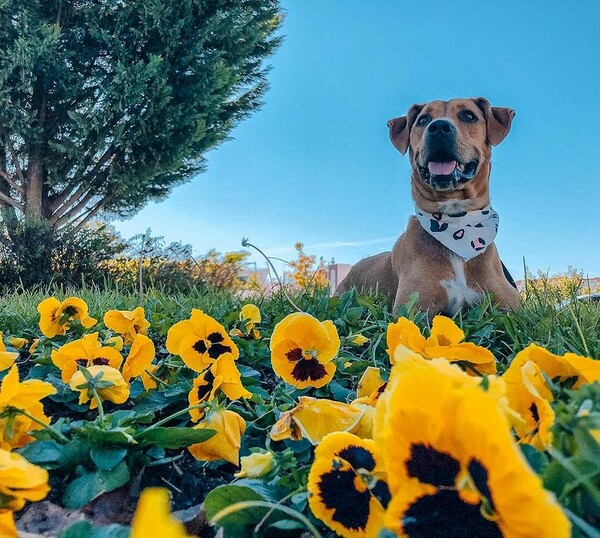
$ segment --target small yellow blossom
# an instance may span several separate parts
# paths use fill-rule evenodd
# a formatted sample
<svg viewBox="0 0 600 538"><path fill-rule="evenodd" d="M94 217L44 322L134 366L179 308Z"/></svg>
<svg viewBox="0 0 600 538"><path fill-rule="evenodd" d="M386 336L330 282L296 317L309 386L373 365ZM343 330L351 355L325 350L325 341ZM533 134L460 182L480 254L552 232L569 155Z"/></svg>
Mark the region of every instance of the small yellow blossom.
<svg viewBox="0 0 600 538"><path fill-rule="evenodd" d="M106 339L105 343L106 345L114 347L117 351L121 352L123 349L124 345L124 341L122 337L118 336L114 336L107 339Z"/></svg>
<svg viewBox="0 0 600 538"><path fill-rule="evenodd" d="M245 456L240 459L241 466L241 470L233 475L237 478L248 478L250 479L259 478L270 472L274 466L274 457L272 452L268 451L266 452L257 452L253 453L248 456Z"/></svg>
<svg viewBox="0 0 600 538"><path fill-rule="evenodd" d="M12 366L19 355L17 352L10 352L6 351L6 348L3 341L3 336L1 331L0 333L0 371L6 370Z"/></svg>
<svg viewBox="0 0 600 538"><path fill-rule="evenodd" d="M123 366L122 374L124 379L128 382L133 378L140 376L150 367L155 355L155 346L151 339L142 334L138 334L133 341L131 348Z"/></svg>
<svg viewBox="0 0 600 538"><path fill-rule="evenodd" d="M196 429L209 429L217 432L214 436L203 442L191 445L187 448L193 456L198 460L207 461L224 460L235 465L239 465L239 452L241 444L241 438L246 428L246 424L243 418L235 412L224 409L217 409L209 413L204 420L193 427Z"/></svg>
<svg viewBox="0 0 600 538"><path fill-rule="evenodd" d="M262 319L261 314L259 308L255 305L250 303L243 306L240 312L239 318L241 322L245 322L246 327L246 331L249 336L256 339L260 339L260 333L255 327L255 325L259 324Z"/></svg>
<svg viewBox="0 0 600 538"><path fill-rule="evenodd" d="M43 406L40 400L48 396L56 393L56 389L49 383L35 379L27 380L23 382L19 382L19 371L14 365L4 378L0 386L0 447L7 450L23 446L34 439L28 434L32 431L44 429L41 423L50 424L50 418L45 415ZM22 410L36 419L36 420L17 412Z"/></svg>
<svg viewBox="0 0 600 538"><path fill-rule="evenodd" d="M370 339L361 334L354 335L356 336L351 337L349 341L356 345L361 346L369 342L371 340Z"/></svg>
<svg viewBox="0 0 600 538"><path fill-rule="evenodd" d="M398 346L403 346L419 354L428 359L441 358L464 365L468 375L487 374L496 374L496 362L492 353L487 349L469 342L462 342L466 335L451 319L444 316L439 315L434 317L429 338L423 337L416 324L404 317L399 318L397 322L389 325L386 336L389 356L392 364L394 360L394 352Z"/></svg>
<svg viewBox="0 0 600 538"><path fill-rule="evenodd" d="M109 310L105 315L103 320L106 327L123 336L126 344L131 344L134 340L137 334L146 334L150 324L146 319L144 308L138 307L132 311L120 310Z"/></svg>
<svg viewBox="0 0 600 538"><path fill-rule="evenodd" d="M161 538L190 538L185 529L184 525L172 516L169 510L170 500L168 490L163 488L145 488L141 495L132 521L130 538L147 538L151 536L155 536Z"/></svg>
<svg viewBox="0 0 600 538"><path fill-rule="evenodd" d="M86 370L101 384L105 384L108 386L96 388L101 401L107 400L117 404L124 403L129 397L129 385L123 378L119 371L109 366L89 366ZM77 371L71 378L69 382L70 388L75 391L80 391L79 403L84 404L91 400L90 409L94 409L98 407L98 403L91 393L90 386L82 371Z"/></svg>
<svg viewBox="0 0 600 538"><path fill-rule="evenodd" d="M287 383L299 389L310 387L320 388L330 382L336 370L336 365L333 360L336 356L340 347L340 340L335 326L332 321L325 321L321 322L307 313L295 313L287 316L275 326L270 343L272 367L275 373Z"/></svg>
<svg viewBox="0 0 600 538"><path fill-rule="evenodd" d="M191 314L190 319L181 321L172 326L167 333L166 348L169 353L180 356L188 367L197 372L201 372L212 364L221 356L230 353L235 361L239 356L239 350L228 334L223 326L214 319L198 309L193 309Z"/></svg>
<svg viewBox="0 0 600 538"><path fill-rule="evenodd" d="M96 324L97 320L88 316L88 306L82 299L75 297L71 297L61 302L54 297L50 297L41 302L37 308L40 315L39 327L43 335L49 338L59 335L64 335L69 328L71 320L79 320L83 327L89 328Z"/></svg>
<svg viewBox="0 0 600 538"><path fill-rule="evenodd" d="M46 470L32 464L19 454L0 449L0 510L18 511L22 509L26 501L38 501L46 497L50 489L48 485L48 474Z"/></svg>
<svg viewBox="0 0 600 538"><path fill-rule="evenodd" d="M94 366L109 366L115 369L119 369L124 359L117 350L111 346L102 346L98 339L98 333L92 333L82 338L68 343L64 345L57 350L53 350L51 354L52 361L61 371L63 382L68 383L77 370L79 366L89 367Z"/></svg>
<svg viewBox="0 0 600 538"><path fill-rule="evenodd" d="M18 350L19 350L27 345L28 345L29 341L25 338L15 337L13 337L9 339L9 341L10 345L14 348Z"/></svg>

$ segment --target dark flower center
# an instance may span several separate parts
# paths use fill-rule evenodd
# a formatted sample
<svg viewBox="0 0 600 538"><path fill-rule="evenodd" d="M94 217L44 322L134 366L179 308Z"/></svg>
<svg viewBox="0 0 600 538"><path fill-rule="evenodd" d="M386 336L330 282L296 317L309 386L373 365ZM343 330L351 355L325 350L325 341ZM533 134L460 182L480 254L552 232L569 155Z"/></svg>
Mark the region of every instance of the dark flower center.
<svg viewBox="0 0 600 538"><path fill-rule="evenodd" d="M431 484L435 486L454 487L460 468L460 463L447 453L437 451L431 447L423 444L413 444L411 447L410 459L405 463L409 476L416 478L423 483Z"/></svg>
<svg viewBox="0 0 600 538"><path fill-rule="evenodd" d="M539 423L540 419L539 412L536 404L534 401L529 408L529 410L531 413L536 424Z"/></svg>
<svg viewBox="0 0 600 538"><path fill-rule="evenodd" d="M467 537L490 538L502 538L503 534L495 523L482 516L479 503L474 505L463 502L456 490L440 489L434 494L418 498L405 512L402 519L402 524L405 534L410 538L462 538Z"/></svg>
<svg viewBox="0 0 600 538"><path fill-rule="evenodd" d="M299 381L305 381L309 379L312 381L317 381L323 379L327 374L325 366L314 359L304 359L297 362L291 372L293 378Z"/></svg>
<svg viewBox="0 0 600 538"><path fill-rule="evenodd" d="M92 360L92 364L95 365L105 365L103 366L109 365L109 360L106 358L101 357L97 357Z"/></svg>
<svg viewBox="0 0 600 538"><path fill-rule="evenodd" d="M87 366L88 362L88 359L82 358L78 359L77 358L75 362L79 365L83 366Z"/></svg>
<svg viewBox="0 0 600 538"><path fill-rule="evenodd" d="M206 351L211 359L216 359L224 353L229 353L233 350L230 346L224 345L220 342L223 342L225 338L220 332L213 332L207 336L207 341L202 339L197 341L192 347L197 353L205 355Z"/></svg>
<svg viewBox="0 0 600 538"><path fill-rule="evenodd" d="M335 454L345 460L356 470L361 468L371 472L375 466L375 461L371 453L367 450L365 448L353 445L349 445Z"/></svg>
<svg viewBox="0 0 600 538"><path fill-rule="evenodd" d="M347 528L352 529L365 529L367 524L370 513L369 506L371 495L368 490L360 492L355 489L354 480L357 474L352 470L334 470L323 475L319 483L319 488L321 499L326 508L335 510L332 519Z"/></svg>
<svg viewBox="0 0 600 538"><path fill-rule="evenodd" d="M198 387L197 394L199 400L202 401L210 392L215 378L210 370L206 372L204 378L205 384Z"/></svg>

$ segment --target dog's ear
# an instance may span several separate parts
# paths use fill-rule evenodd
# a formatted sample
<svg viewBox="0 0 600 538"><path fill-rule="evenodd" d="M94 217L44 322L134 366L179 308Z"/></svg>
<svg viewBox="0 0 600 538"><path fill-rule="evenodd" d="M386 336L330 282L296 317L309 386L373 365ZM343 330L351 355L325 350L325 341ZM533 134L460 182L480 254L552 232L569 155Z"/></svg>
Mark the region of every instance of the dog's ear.
<svg viewBox="0 0 600 538"><path fill-rule="evenodd" d="M425 105L415 104L409 110L407 116L398 117L390 120L387 123L390 139L393 145L403 154L407 153L409 142L410 130L416 118Z"/></svg>
<svg viewBox="0 0 600 538"><path fill-rule="evenodd" d="M515 111L509 108L499 107L492 107L486 98L481 97L473 99L475 103L482 111L486 119L488 140L491 145L498 145L507 135L511 127L512 121L515 115Z"/></svg>

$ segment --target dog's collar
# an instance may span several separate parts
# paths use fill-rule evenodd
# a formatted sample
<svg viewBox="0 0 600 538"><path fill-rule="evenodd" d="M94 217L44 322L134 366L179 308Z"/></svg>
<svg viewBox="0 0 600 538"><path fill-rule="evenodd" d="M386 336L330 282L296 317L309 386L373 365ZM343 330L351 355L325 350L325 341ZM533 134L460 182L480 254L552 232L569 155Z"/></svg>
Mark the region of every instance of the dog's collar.
<svg viewBox="0 0 600 538"><path fill-rule="evenodd" d="M497 233L499 221L499 216L491 207L490 205L479 210L464 212L454 216L441 213L429 213L415 206L415 215L422 227L426 231L450 250L465 260L469 260L484 252L493 242Z"/></svg>

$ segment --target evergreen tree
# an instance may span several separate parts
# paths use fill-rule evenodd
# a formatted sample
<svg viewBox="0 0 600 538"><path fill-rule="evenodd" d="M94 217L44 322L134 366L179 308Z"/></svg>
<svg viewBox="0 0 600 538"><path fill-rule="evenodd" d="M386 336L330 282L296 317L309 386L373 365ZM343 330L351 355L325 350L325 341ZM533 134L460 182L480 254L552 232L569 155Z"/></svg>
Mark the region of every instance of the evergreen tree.
<svg viewBox="0 0 600 538"><path fill-rule="evenodd" d="M0 213L4 231L0 239L6 245L22 236L22 228L30 223L35 235L41 226L54 234L80 228L101 211L127 217L150 200L164 198L172 188L203 169L204 153L224 141L234 125L258 107L266 86L264 61L280 43L275 34L282 20L277 0L0 0Z"/></svg>

